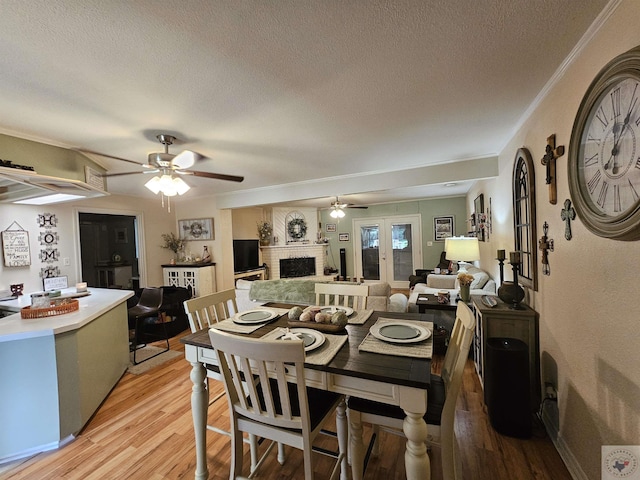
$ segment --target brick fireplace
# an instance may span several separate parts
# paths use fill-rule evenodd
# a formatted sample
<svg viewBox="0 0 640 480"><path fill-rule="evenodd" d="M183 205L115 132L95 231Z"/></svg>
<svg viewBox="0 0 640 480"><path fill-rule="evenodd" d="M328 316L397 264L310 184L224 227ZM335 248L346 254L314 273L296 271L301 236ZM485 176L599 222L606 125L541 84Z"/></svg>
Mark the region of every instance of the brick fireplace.
<svg viewBox="0 0 640 480"><path fill-rule="evenodd" d="M269 279L287 278L286 271L284 277L281 276L281 264L280 260L301 259L307 259L302 263L309 263L311 258L314 260L315 272L312 276L322 276L324 272L324 251L325 245L313 244L288 244L286 245L261 247L262 261L268 265L269 271ZM292 262L286 261L284 265L298 262ZM294 278L290 275L288 278Z"/></svg>

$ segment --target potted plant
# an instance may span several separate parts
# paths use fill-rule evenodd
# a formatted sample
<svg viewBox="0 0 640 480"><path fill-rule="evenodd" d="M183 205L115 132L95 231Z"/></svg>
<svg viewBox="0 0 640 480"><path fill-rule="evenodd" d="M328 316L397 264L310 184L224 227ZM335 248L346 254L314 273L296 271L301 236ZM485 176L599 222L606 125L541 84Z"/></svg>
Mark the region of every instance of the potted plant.
<svg viewBox="0 0 640 480"><path fill-rule="evenodd" d="M460 298L465 302L470 302L470 288L472 281L473 283L474 277L467 273L459 273L457 277L460 287Z"/></svg>
<svg viewBox="0 0 640 480"><path fill-rule="evenodd" d="M176 260L179 260L179 254L184 251L185 246L187 241L179 238L172 232L168 234L162 234L162 238L165 243L160 247L171 250L175 254L176 258L172 259L172 263L175 263Z"/></svg>
<svg viewBox="0 0 640 480"><path fill-rule="evenodd" d="M273 230L272 225L267 221L262 221L257 223L257 227L260 245L265 246L270 244L271 237Z"/></svg>

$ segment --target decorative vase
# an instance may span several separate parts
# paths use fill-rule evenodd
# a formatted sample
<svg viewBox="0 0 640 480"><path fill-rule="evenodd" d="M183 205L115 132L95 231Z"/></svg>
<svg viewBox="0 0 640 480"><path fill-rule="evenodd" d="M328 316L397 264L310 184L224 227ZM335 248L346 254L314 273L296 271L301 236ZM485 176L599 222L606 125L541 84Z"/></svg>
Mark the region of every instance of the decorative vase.
<svg viewBox="0 0 640 480"><path fill-rule="evenodd" d="M469 302L470 300L470 285L460 285L460 298L461 298L463 302Z"/></svg>
<svg viewBox="0 0 640 480"><path fill-rule="evenodd" d="M270 244L270 239L268 238L264 239L260 239L260 246L269 246Z"/></svg>
<svg viewBox="0 0 640 480"><path fill-rule="evenodd" d="M525 295L524 289L517 284L515 284L511 281L504 281L498 289L498 297L505 303L513 306L513 308L518 308L518 304L524 299Z"/></svg>

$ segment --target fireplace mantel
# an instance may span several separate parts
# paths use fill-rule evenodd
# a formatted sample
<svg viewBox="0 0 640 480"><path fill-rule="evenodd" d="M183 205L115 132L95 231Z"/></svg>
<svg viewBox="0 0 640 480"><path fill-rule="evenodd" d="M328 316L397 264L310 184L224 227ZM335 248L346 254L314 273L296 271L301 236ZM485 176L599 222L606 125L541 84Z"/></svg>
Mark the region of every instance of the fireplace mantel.
<svg viewBox="0 0 640 480"><path fill-rule="evenodd" d="M306 244L300 243L287 244L268 246L261 246L262 261L268 265L270 279L280 279L280 259L303 257L314 257L315 261L316 275L321 275L324 270L324 260L326 244L320 244L310 243Z"/></svg>

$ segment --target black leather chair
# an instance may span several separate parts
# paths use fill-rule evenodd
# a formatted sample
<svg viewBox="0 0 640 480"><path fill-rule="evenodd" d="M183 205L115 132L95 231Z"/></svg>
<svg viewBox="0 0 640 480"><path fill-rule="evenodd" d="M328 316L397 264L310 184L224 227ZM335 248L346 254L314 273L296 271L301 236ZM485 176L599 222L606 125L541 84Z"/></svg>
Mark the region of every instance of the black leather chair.
<svg viewBox="0 0 640 480"><path fill-rule="evenodd" d="M128 315L129 329L134 331L134 335L130 347L133 352L133 360L134 366L169 350L169 337L163 322L161 327L162 334L156 334L157 340L166 340L166 349L139 362L136 360L136 353L138 349L142 348L147 344L141 343L141 335L145 321L154 320L158 317L163 300L163 292L161 288L144 288L136 305L128 309ZM148 336L149 332L144 333Z"/></svg>

